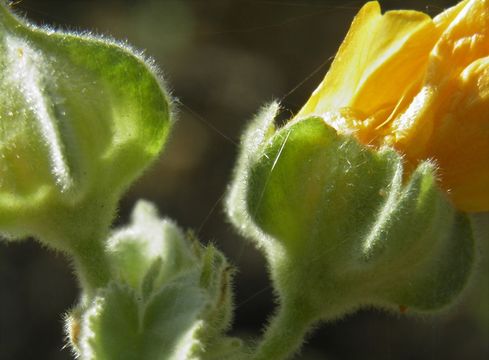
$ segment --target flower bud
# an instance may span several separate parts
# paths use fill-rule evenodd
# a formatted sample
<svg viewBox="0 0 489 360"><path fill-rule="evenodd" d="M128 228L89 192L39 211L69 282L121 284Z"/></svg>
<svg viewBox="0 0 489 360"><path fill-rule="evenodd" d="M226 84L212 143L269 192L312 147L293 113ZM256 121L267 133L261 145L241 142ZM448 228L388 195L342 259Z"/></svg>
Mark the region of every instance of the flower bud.
<svg viewBox="0 0 489 360"><path fill-rule="evenodd" d="M164 143L169 126L169 100L162 83L155 74L155 69L125 45L87 34L64 33L32 26L12 14L4 3L0 2L0 232L12 239L32 235L62 250L76 245L67 243L89 238L98 238L108 229L119 197L127 187L156 156Z"/></svg>
<svg viewBox="0 0 489 360"><path fill-rule="evenodd" d="M414 11L389 11L382 15L377 2L369 2L358 13L325 78L296 117L296 120L314 115L321 116L340 133L354 135L361 143L379 147L390 145L403 154L408 172L414 171L418 164L429 158L437 163L439 182L459 210L472 212L489 211L489 0L466 0L440 14L433 19L422 13Z"/></svg>
<svg viewBox="0 0 489 360"><path fill-rule="evenodd" d="M406 179L402 160L397 152L387 147L376 150L362 145L353 137L338 134L328 123L333 120L314 116L290 123L276 130L274 126L276 105L272 105L257 118L245 134L241 157L227 201L228 212L233 222L263 250L269 264L274 284L285 307L295 304L295 311L301 311L304 318L333 319L366 304L396 309L400 306L421 312L432 312L451 303L467 283L474 257L472 232L467 217L453 208L437 185L436 168L431 162L423 162Z"/></svg>
<svg viewBox="0 0 489 360"><path fill-rule="evenodd" d="M240 359L242 348L240 340L222 335L231 322L232 308L231 279L232 271L223 255L211 245L204 248L194 239L185 235L171 220L159 218L155 208L147 202L141 201L135 207L130 225L114 232L108 242L107 252L113 280L108 286L99 289L95 297L75 310L67 320L67 328L73 346L82 359L216 359ZM79 329L78 333L73 333L72 328Z"/></svg>

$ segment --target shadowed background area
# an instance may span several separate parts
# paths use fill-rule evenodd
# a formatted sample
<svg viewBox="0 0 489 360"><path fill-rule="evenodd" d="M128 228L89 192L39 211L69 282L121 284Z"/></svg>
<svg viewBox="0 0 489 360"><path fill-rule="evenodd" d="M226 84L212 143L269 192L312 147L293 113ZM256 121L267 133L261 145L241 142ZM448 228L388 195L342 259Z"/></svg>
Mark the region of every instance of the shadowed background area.
<svg viewBox="0 0 489 360"><path fill-rule="evenodd" d="M126 223L132 206L139 197L157 203L161 214L173 218L184 228L194 229L202 242L215 242L239 270L235 278L236 312L233 333L250 338L259 334L274 306L274 297L268 281L266 268L261 256L251 244L238 236L224 217L222 200L238 150L239 137L246 124L261 107L272 100L280 100L283 107L282 119L286 120L299 109L323 77L361 2L356 1L284 0L257 1L247 0L173 0L111 0L99 1L25 0L16 2L15 9L37 23L76 31L87 30L125 40L152 57L161 69L176 98L178 119L165 152L130 190L122 201L116 224ZM479 263L481 275L474 279L471 289L452 312L433 318L418 318L366 309L333 324L324 325L310 337L300 359L486 359L489 355L489 306L488 261L483 259ZM19 243L0 243L0 360L71 359L70 351L63 348L62 313L76 302L78 290L68 262L61 255L45 250L32 240ZM435 15L456 1L381 1L384 10L409 7ZM482 215L476 218L481 240L481 250L489 249L488 216Z"/></svg>

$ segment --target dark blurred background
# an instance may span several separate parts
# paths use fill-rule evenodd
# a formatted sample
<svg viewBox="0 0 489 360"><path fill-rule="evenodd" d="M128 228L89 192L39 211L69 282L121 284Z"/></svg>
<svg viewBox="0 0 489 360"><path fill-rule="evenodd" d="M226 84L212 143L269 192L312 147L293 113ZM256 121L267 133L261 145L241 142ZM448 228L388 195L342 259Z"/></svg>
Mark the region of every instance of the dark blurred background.
<svg viewBox="0 0 489 360"><path fill-rule="evenodd" d="M139 197L156 202L162 214L175 219L182 227L195 229L202 242L215 242L239 270L235 280L236 312L233 333L249 337L257 336L275 307L263 259L250 243L238 236L224 216L222 200L235 161L240 134L246 124L263 105L273 100L281 100L284 120L298 110L322 79L354 15L362 5L360 1L278 0L192 0L169 1L145 0L136 1L122 0L89 1L65 0L16 0L15 9L37 23L76 31L87 30L127 41L156 60L178 101L178 119L165 152L131 189L122 201L117 224L127 222L129 211ZM310 337L300 359L489 359L489 262L479 261L480 274L462 300L451 312L436 317L418 318L366 309L337 322L324 325ZM20 243L0 243L0 360L71 359L70 350L63 349L62 314L77 301L78 288L67 261L62 256L42 248L30 239ZM413 8L435 15L456 1L382 1L382 9ZM482 244L488 249L488 216L482 215L475 218Z"/></svg>

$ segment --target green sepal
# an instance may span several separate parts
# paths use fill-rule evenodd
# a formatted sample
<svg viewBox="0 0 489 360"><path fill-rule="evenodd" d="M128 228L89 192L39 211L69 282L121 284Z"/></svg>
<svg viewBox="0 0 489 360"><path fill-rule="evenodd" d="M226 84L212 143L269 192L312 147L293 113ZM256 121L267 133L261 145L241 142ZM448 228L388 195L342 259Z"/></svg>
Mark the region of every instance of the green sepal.
<svg viewBox="0 0 489 360"><path fill-rule="evenodd" d="M151 203L144 201L138 201L131 215L131 222L128 226L115 230L107 242L107 250L113 278L145 293L150 292L153 288L170 281L181 274L195 269L196 256L185 235L174 222L168 219L160 219L156 209Z"/></svg>
<svg viewBox="0 0 489 360"><path fill-rule="evenodd" d="M245 355L243 343L238 339L225 336L232 319L232 269L222 254L212 244L203 248L191 234L184 234L171 220L159 218L156 209L148 202L140 201L135 207L130 225L114 232L108 241L107 254L113 281L106 287L99 289L94 298L80 305L68 319L67 330L73 327L70 323L81 323L79 336L70 336L73 349L83 359L148 359L197 359L216 360L234 358L238 359Z"/></svg>
<svg viewBox="0 0 489 360"><path fill-rule="evenodd" d="M274 104L260 114L244 135L242 152L226 204L229 216L238 229L253 240L266 256L274 285L285 308L300 306L303 318L314 320L335 318L365 305L394 309L405 308L420 312L432 312L452 303L467 283L474 258L474 247L471 227L465 215L457 212L439 189L436 182L436 167L428 162L422 163L411 176L405 175L401 157L392 149L375 150L360 144L352 137L338 135L321 117L313 117L293 122L275 130L274 119L278 107Z"/></svg>
<svg viewBox="0 0 489 360"><path fill-rule="evenodd" d="M122 193L159 153L165 141L170 123L170 101L163 83L152 64L124 44L88 34L67 33L33 26L12 14L4 1L0 2L0 233L12 239L33 235L47 244L63 250L71 250L79 246L81 241L92 241L105 236L113 217L117 201Z"/></svg>
<svg viewBox="0 0 489 360"><path fill-rule="evenodd" d="M86 312L82 324L80 342L80 355L82 359L108 360L113 359L129 360L136 359L164 359L173 360L186 359L195 345L191 340L195 333L202 324L198 316L205 306L205 294L196 287L190 287L176 283L164 287L161 291L153 295L149 301L143 302L136 292L131 288L115 284L101 291L90 308Z"/></svg>

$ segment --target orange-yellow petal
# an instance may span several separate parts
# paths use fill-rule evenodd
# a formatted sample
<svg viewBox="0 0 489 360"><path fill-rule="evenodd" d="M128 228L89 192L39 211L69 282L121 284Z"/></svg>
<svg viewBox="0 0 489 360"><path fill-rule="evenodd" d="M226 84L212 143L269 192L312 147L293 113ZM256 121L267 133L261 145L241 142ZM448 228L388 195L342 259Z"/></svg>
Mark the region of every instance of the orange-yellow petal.
<svg viewBox="0 0 489 360"><path fill-rule="evenodd" d="M447 191L458 208L467 211L489 211L489 11L489 0L465 0L432 19L426 15L415 11L389 11L382 16L378 2L369 2L360 10L323 81L293 121L312 115L322 116L326 122L341 133L352 134L362 143L376 146L391 145L405 156L407 173L424 160L433 159L439 166L440 184Z"/></svg>
<svg viewBox="0 0 489 360"><path fill-rule="evenodd" d="M450 21L430 55L427 72L423 86L404 113L391 123L391 136L387 141L405 155L413 167L421 160L430 158L435 160L440 168L441 184L449 193L458 208L465 211L489 211L489 1L473 0L460 3L450 14L444 17Z"/></svg>
<svg viewBox="0 0 489 360"><path fill-rule="evenodd" d="M404 93L407 85L422 80L423 71L427 61L429 52L437 40L435 25L430 17L420 12L412 11L389 11L382 16L378 2L369 2L363 7L355 18L348 33L335 58L324 80L297 116L299 117L315 114L319 115L332 110L347 107L353 107L357 111L366 114L378 111L385 107L393 108Z"/></svg>

